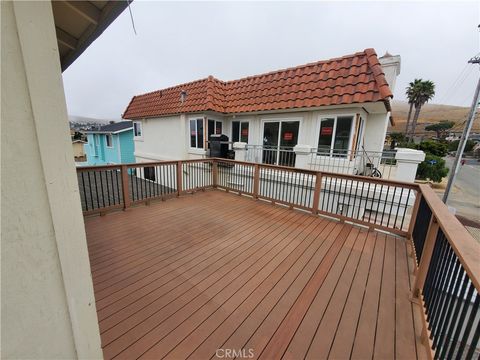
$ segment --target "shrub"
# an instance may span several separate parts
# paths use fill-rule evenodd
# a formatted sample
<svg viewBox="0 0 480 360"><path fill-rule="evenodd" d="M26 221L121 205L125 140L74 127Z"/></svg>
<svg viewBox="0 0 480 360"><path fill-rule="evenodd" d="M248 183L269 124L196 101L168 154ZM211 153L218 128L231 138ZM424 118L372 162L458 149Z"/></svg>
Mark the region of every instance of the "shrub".
<svg viewBox="0 0 480 360"><path fill-rule="evenodd" d="M441 182L443 177L447 176L449 169L445 165L445 160L438 156L432 155L427 153L425 160L418 165L416 177L417 179L426 180L430 180L434 182Z"/></svg>

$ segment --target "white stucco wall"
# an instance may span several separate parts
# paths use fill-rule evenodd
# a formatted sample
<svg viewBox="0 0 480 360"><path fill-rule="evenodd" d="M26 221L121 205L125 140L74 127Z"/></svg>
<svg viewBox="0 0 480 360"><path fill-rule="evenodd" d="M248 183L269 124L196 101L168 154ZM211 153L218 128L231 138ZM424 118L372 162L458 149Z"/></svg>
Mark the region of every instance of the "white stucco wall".
<svg viewBox="0 0 480 360"><path fill-rule="evenodd" d="M363 131L365 148L372 151L382 151L388 122L388 115L382 103L381 107L377 105L373 108L380 109L380 113L368 113L361 107L328 108L324 110L283 112L263 114L246 114L231 116L213 113L197 114L187 114L143 120L143 134L142 139L135 139L135 154L137 161L173 160L199 158L206 156L204 150L190 148L190 138L189 119L200 118L221 120L223 124L223 133L232 139L232 121L249 121L249 128L248 145L263 145L263 124L267 121L300 121L298 144L316 147L318 143L319 122L321 118L332 116L360 114L364 121L364 127Z"/></svg>
<svg viewBox="0 0 480 360"><path fill-rule="evenodd" d="M186 149L186 138L185 115L179 115L175 116L149 119L142 120L142 129L143 131L142 138L134 138L135 150L135 157L141 159L153 161L160 160L172 160L185 159L187 154Z"/></svg>
<svg viewBox="0 0 480 360"><path fill-rule="evenodd" d="M91 275L71 142L52 12L50 2L1 2L1 29L2 41L1 68L2 73L1 122L1 169L2 175L1 202L1 357L7 359L70 359L79 357L93 359L102 357Z"/></svg>
<svg viewBox="0 0 480 360"><path fill-rule="evenodd" d="M388 125L388 114L384 113L378 114L369 114L366 123L365 127L364 144L365 150L370 151L377 151L379 152L383 150L386 133Z"/></svg>

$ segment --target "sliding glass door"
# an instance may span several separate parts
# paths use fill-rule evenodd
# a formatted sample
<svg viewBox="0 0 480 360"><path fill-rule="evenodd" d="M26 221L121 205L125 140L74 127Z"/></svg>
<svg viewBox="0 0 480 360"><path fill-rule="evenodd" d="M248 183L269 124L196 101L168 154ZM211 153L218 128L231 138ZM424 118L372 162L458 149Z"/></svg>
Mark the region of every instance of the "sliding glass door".
<svg viewBox="0 0 480 360"><path fill-rule="evenodd" d="M262 163L286 166L295 166L295 155L293 151L294 146L298 144L298 137L300 122L298 121L265 121L263 128L263 146Z"/></svg>

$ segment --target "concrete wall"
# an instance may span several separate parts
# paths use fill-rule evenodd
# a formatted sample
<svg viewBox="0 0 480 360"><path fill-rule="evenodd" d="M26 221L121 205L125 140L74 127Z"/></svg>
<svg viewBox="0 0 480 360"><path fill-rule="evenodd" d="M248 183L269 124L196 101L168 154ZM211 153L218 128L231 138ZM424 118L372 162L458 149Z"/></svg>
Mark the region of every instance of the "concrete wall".
<svg viewBox="0 0 480 360"><path fill-rule="evenodd" d="M1 193L1 318L1 357L7 359L43 359L102 358L100 341L83 220L77 183L52 12L50 2L1 2L2 49L1 58L2 83L1 130L1 170L3 175Z"/></svg>

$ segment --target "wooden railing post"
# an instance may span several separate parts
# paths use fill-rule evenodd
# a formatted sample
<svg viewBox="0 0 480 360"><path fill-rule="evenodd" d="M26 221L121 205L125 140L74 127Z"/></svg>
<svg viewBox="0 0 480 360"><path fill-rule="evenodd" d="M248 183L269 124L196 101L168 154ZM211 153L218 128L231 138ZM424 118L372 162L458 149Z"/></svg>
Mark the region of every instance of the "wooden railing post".
<svg viewBox="0 0 480 360"><path fill-rule="evenodd" d="M417 300L420 296L420 290L423 289L434 248L439 228L439 225L435 217L432 215L427 233L421 258L419 262L418 268L415 279L414 285L412 289L412 297Z"/></svg>
<svg viewBox="0 0 480 360"><path fill-rule="evenodd" d="M122 164L121 169L122 188L123 194L123 199L124 209L128 208L130 206L130 202L129 185L128 187L129 181L128 166Z"/></svg>
<svg viewBox="0 0 480 360"><path fill-rule="evenodd" d="M258 199L259 195L259 184L260 168L259 164L255 164L254 166L254 170L253 195L255 199Z"/></svg>
<svg viewBox="0 0 480 360"><path fill-rule="evenodd" d="M183 177L183 162L181 161L177 161L177 196L180 196L182 192L182 187L183 181L182 183Z"/></svg>
<svg viewBox="0 0 480 360"><path fill-rule="evenodd" d="M417 192L410 220L408 231L408 239L412 239L413 230L415 226L415 224L417 217L421 199L422 198L422 194L420 190L417 190Z"/></svg>
<svg viewBox="0 0 480 360"><path fill-rule="evenodd" d="M315 215L319 214L318 213L319 208L319 204L321 189L322 173L317 171L315 179L315 185L313 197L312 212Z"/></svg>
<svg viewBox="0 0 480 360"><path fill-rule="evenodd" d="M212 166L212 178L213 184L212 184L214 188L217 188L218 184L218 164L217 159L213 159Z"/></svg>

